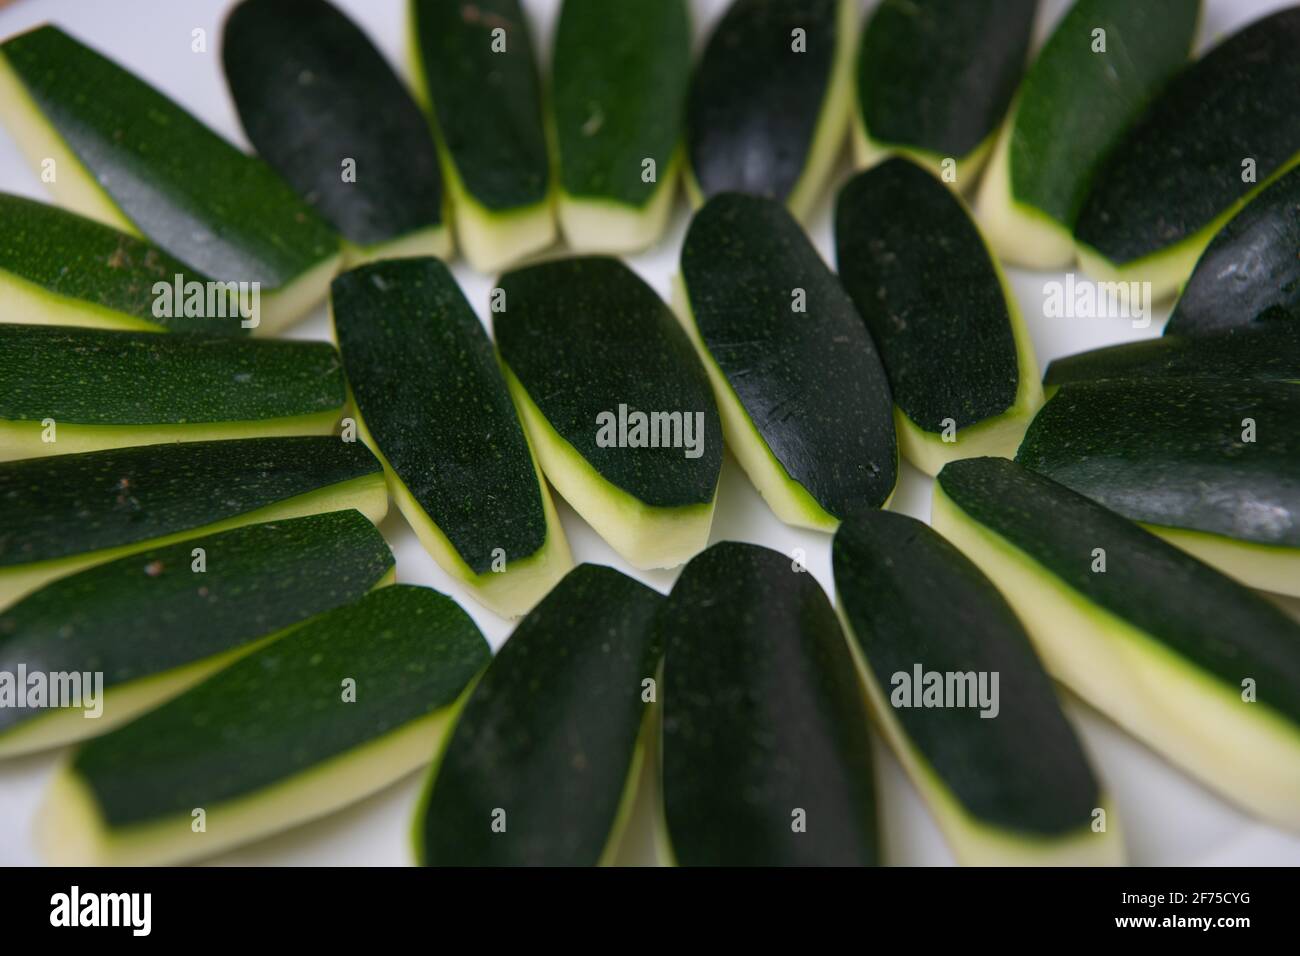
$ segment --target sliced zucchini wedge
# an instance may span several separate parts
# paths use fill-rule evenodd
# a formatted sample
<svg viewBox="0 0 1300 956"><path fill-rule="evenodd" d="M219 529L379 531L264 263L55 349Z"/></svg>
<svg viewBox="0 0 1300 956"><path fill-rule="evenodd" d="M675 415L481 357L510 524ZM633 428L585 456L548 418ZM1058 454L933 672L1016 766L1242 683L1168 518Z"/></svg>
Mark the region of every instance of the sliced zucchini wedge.
<svg viewBox="0 0 1300 956"><path fill-rule="evenodd" d="M1022 620L1052 675L1111 719L1230 800L1273 823L1300 830L1300 625L1269 601L1120 516L1052 481L1007 460L988 458L952 462L938 475L932 508L932 524L990 576Z"/></svg>
<svg viewBox="0 0 1300 956"><path fill-rule="evenodd" d="M691 67L691 24L685 0L625 0L614 7L604 0L563 0L553 51L550 108L559 178L558 217L568 246L576 252L626 253L644 249L660 239L672 209L682 157L683 120Z"/></svg>
<svg viewBox="0 0 1300 956"><path fill-rule="evenodd" d="M170 331L236 335L247 334L251 321L243 316L236 286L231 294L213 293L213 315L208 314L207 279L154 246L134 236L61 208L12 194L0 193L0 322L83 326L125 331Z"/></svg>
<svg viewBox="0 0 1300 956"><path fill-rule="evenodd" d="M707 376L686 334L654 291L618 259L591 257L552 261L506 274L500 282L505 308L493 314L495 338L512 396L549 480L582 517L633 567L648 568L676 567L707 546L722 460L722 427Z"/></svg>
<svg viewBox="0 0 1300 956"><path fill-rule="evenodd" d="M999 126L1014 96L1026 64L1038 0L883 0L870 17L858 51L853 135L855 162L859 169L867 168L892 155L902 155L941 175L946 160L955 163L948 183L962 192L978 180Z"/></svg>
<svg viewBox="0 0 1300 956"><path fill-rule="evenodd" d="M100 675L94 701L78 709L50 706L0 707L0 758L100 735L171 698L313 616L354 601L393 576L394 557L377 529L358 511L348 510L244 527L127 556L52 582L0 614L0 669L12 674L20 667L31 673Z"/></svg>
<svg viewBox="0 0 1300 956"><path fill-rule="evenodd" d="M331 288L331 314L358 417L358 431L383 463L394 499L426 550L449 575L462 582L483 605L508 618L526 613L573 566L564 533L504 381L491 342L446 266L432 257L380 261L350 270L336 278Z"/></svg>
<svg viewBox="0 0 1300 956"><path fill-rule="evenodd" d="M678 303L683 320L705 363L722 418L727 444L775 514L786 523L832 532L842 517L856 507L886 507L898 477L898 453L889 383L873 342L851 299L790 214L775 201L738 194L725 194L712 199L693 218L682 251Z"/></svg>
<svg viewBox="0 0 1300 956"><path fill-rule="evenodd" d="M678 865L873 865L879 862L880 848L867 706L836 613L816 580L788 556L754 545L723 541L697 556L683 570L657 620L664 647L661 757L663 824L669 860Z"/></svg>
<svg viewBox="0 0 1300 956"><path fill-rule="evenodd" d="M0 463L0 609L52 580L123 556L244 525L354 508L377 524L387 512L387 496L381 465L362 443L321 436L163 444Z"/></svg>
<svg viewBox="0 0 1300 956"><path fill-rule="evenodd" d="M448 597L428 588L394 584L309 621L286 638L264 646L153 711L81 746L53 781L38 816L38 847L50 863L84 865L152 865L200 859L324 815L377 791L428 762L454 718L467 689L491 658L489 646L470 617Z"/></svg>
<svg viewBox="0 0 1300 956"><path fill-rule="evenodd" d="M802 221L811 214L840 151L852 110L853 49L856 41L857 5L850 0L733 0L712 34L693 75L688 98L686 126L688 194L696 208L718 193L738 192L767 197L784 203Z"/></svg>
<svg viewBox="0 0 1300 956"><path fill-rule="evenodd" d="M840 192L834 217L839 276L871 333L889 378L900 450L915 466L933 475L950 459L983 455L1012 456L1042 399L1036 357L1014 294L961 201L928 171L903 158L893 158L855 177Z"/></svg>
<svg viewBox="0 0 1300 956"><path fill-rule="evenodd" d="M337 352L328 343L257 340L197 333L173 335L38 325L0 324L0 461L171 442L332 433L347 398Z"/></svg>
<svg viewBox="0 0 1300 956"><path fill-rule="evenodd" d="M1150 281L1153 300L1172 295L1188 278L1197 260L1215 234L1255 193L1300 161L1300 129L1294 121L1300 105L1300 6L1293 6L1264 17L1229 37L1176 77L1136 121L1098 169L1073 231L1083 271L1102 281Z"/></svg>
<svg viewBox="0 0 1300 956"><path fill-rule="evenodd" d="M414 822L415 855L422 865L481 866L590 866L613 861L632 807L644 757L643 741L661 654L652 624L664 597L614 569L585 564L574 569L517 627L474 688L436 761Z"/></svg>
<svg viewBox="0 0 1300 956"><path fill-rule="evenodd" d="M1189 378L1078 383L1061 387L1032 423L1016 458L1019 462L1128 517L1248 585L1300 597L1300 412L1300 389L1286 382L1238 382Z"/></svg>
<svg viewBox="0 0 1300 956"><path fill-rule="evenodd" d="M1164 331L1166 335L1196 336L1245 327L1265 327L1282 320L1300 321L1300 169L1292 169L1256 196L1220 230L1206 248L1179 297Z"/></svg>
<svg viewBox="0 0 1300 956"><path fill-rule="evenodd" d="M455 218L458 243L472 267L482 272L494 272L550 245L555 240L554 185L543 118L542 96L528 22L518 0L410 0L410 32L417 91L431 110L446 185Z"/></svg>
<svg viewBox="0 0 1300 956"><path fill-rule="evenodd" d="M290 8L281 0L242 0L229 15L223 29L221 62L244 132L257 151L347 242L346 257L352 263L400 254L450 256L452 243L437 152L426 116L380 52L356 24L327 0L294 0Z"/></svg>
<svg viewBox="0 0 1300 956"><path fill-rule="evenodd" d="M49 24L0 43L0 116L35 169L54 169L50 187L61 205L121 230L142 235L193 270L220 282L258 284L258 309L253 319L262 332L272 333L300 316L322 299L340 256L339 237L262 161L239 151L172 100L130 72Z"/></svg>
<svg viewBox="0 0 1300 956"><path fill-rule="evenodd" d="M1058 23L1028 71L994 149L992 162L980 187L977 206L980 222L997 256L1011 263L1038 269L1063 269L1075 261L1074 227L1098 170L1132 123L1187 62L1197 33L1201 0L1177 0L1156 4L1116 0L1076 0ZM1136 213L1126 207L1121 213L1127 223Z"/></svg>
<svg viewBox="0 0 1300 956"><path fill-rule="evenodd" d="M864 510L845 521L835 535L832 556L838 604L875 719L938 822L959 863L966 865L1091 865L1123 863L1123 845L1109 802L1020 621L990 580L960 552L921 521L902 515Z"/></svg>

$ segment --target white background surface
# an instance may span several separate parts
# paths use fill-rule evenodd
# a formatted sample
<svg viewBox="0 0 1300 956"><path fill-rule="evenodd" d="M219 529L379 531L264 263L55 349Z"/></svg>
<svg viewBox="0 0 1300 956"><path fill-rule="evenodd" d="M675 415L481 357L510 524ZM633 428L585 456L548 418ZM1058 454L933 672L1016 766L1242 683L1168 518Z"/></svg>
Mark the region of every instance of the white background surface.
<svg viewBox="0 0 1300 956"><path fill-rule="evenodd" d="M1300 836L1272 829L1239 812L1083 704L1068 698L1066 705L1112 798L1132 864L1300 864ZM20 0L0 10L0 40L49 20L143 76L231 140L248 148L225 87L220 64L221 22L231 4L220 0ZM401 864L411 861L407 835L422 774L417 774L346 810L219 857L212 862L242 864ZM730 455L724 465L711 540L745 540L782 550L805 549L809 569L830 594L829 536L785 527L773 517ZM1048 319L1043 316L1044 284L1064 276L1008 270L1043 367L1055 356L1158 333L1168 310L1159 306L1150 329L1136 331L1128 319ZM878 783L887 862L898 864L947 864L953 860L919 797L893 758L877 740ZM32 818L51 772L66 753L57 751L0 763L0 864L38 863L29 839ZM455 596L475 618L495 648L508 636L510 624L478 606L425 554L394 505L381 528L396 553L398 580L431 586ZM353 17L407 78L404 0L333 0ZM575 560L611 565L667 592L677 572L634 572L556 495L556 500ZM659 246L628 261L667 301L689 212L681 197L673 223ZM1272 9L1287 5L1285 0L1206 0L1199 49ZM6 133L0 129L0 189L50 200ZM810 233L827 261L833 263L830 215L834 193L850 173L847 150L811 221ZM894 509L928 519L931 479L905 465ZM619 863L654 863L648 802L640 800ZM545 70L559 0L524 0ZM483 318L494 277L477 275L459 261L454 268L467 296ZM691 0L697 48L726 4L725 0ZM288 333L295 338L329 339L330 333L323 306ZM1038 44L1067 7L1066 0L1041 0L1036 36ZM191 52L191 31L198 26L208 30L208 52ZM1300 601L1289 606L1300 616Z"/></svg>

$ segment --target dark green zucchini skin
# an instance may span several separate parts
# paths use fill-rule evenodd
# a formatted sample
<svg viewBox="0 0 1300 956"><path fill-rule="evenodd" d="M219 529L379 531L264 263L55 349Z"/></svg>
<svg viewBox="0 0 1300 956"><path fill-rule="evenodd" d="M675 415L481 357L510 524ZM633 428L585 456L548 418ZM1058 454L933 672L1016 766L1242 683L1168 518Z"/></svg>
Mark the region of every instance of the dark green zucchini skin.
<svg viewBox="0 0 1300 956"><path fill-rule="evenodd" d="M1253 199L1219 231L1203 253L1180 296L1165 329L1165 335L1197 336L1246 326L1267 325L1277 321L1300 318L1300 167L1282 176Z"/></svg>
<svg viewBox="0 0 1300 956"><path fill-rule="evenodd" d="M661 758L664 814L675 860L682 865L874 865L880 860L868 718L853 659L832 606L811 574L795 572L789 557L755 545L723 542L698 555L685 567L657 621L664 643ZM806 832L793 832L795 809L806 811Z"/></svg>
<svg viewBox="0 0 1300 956"><path fill-rule="evenodd" d="M224 320L180 315L161 317L154 315L154 284L161 281L173 285L178 274L183 283L207 279L153 245L95 221L60 208L17 195L0 192L0 269L52 293L116 311L169 331L217 333L235 335L248 334L237 315ZM5 315L3 321L21 321L22 315Z"/></svg>
<svg viewBox="0 0 1300 956"><path fill-rule="evenodd" d="M475 574L491 569L494 548L504 550L507 561L530 557L546 544L547 526L538 478L525 437L487 335L446 266L432 257L386 260L350 270L332 281L331 300L336 332L353 397L369 431L390 466Z"/></svg>
<svg viewBox="0 0 1300 956"><path fill-rule="evenodd" d="M125 216L156 244L188 265L217 279L261 283L270 288L284 285L338 251L338 238L262 160L245 155L153 87L55 27L46 25L6 41L0 49L45 117Z"/></svg>
<svg viewBox="0 0 1300 956"><path fill-rule="evenodd" d="M1300 430L1300 390L1287 383L1168 379L1068 384L1060 389L1034 419L1016 456L1019 462L1137 521L1218 534L1262 544L1300 546ZM1256 442L1242 443L1244 418L1255 419Z"/></svg>
<svg viewBox="0 0 1300 956"><path fill-rule="evenodd" d="M130 544L204 526L336 484L382 471L379 463L361 442L348 443L330 435L164 444L23 460L0 464L0 569Z"/></svg>
<svg viewBox="0 0 1300 956"><path fill-rule="evenodd" d="M922 522L898 513L863 511L842 523L833 541L832 560L839 601L866 666L886 701L890 699L894 673L912 674L916 664L928 671L998 673L999 710L995 718L982 717L978 707L891 708L909 741L969 815L988 826L1043 837L1063 836L1089 827L1093 809L1101 805L1100 788L1079 741L1062 712L1055 690L1015 613L988 578L958 550Z"/></svg>
<svg viewBox="0 0 1300 956"><path fill-rule="evenodd" d="M623 0L615 6L604 0L564 0L557 29L553 59L551 99L562 186L573 197L607 199L639 208L652 196L657 184L642 182L643 160L654 159L658 176L667 175L682 134L684 109L691 68L691 28L685 0Z"/></svg>
<svg viewBox="0 0 1300 956"><path fill-rule="evenodd" d="M890 388L880 358L855 305L790 214L775 201L727 193L710 200L692 221L681 254L681 271L700 338L771 451L792 479L801 484L828 513L841 518L857 506L879 506L887 501L897 481L898 456ZM808 313L792 312L792 290L805 289Z"/></svg>
<svg viewBox="0 0 1300 956"><path fill-rule="evenodd" d="M1239 690L1242 678L1253 675L1269 686L1268 706L1295 722L1300 718L1300 626L1273 603L1110 510L1056 482L1005 459L979 458L948 463L937 478L941 490L970 517L1015 546L1080 595L1153 637L1200 668ZM1092 572L1093 551L1104 547L1107 558L1107 573Z"/></svg>
<svg viewBox="0 0 1300 956"><path fill-rule="evenodd" d="M830 85L836 43L838 0L734 0L713 32L692 77L687 106L687 146L691 169L704 198L732 190L785 201L799 180L811 150L823 102ZM807 52L792 51L792 30L806 30Z"/></svg>
<svg viewBox="0 0 1300 956"><path fill-rule="evenodd" d="M304 624L289 637L258 650L152 712L82 746L70 767L89 788L108 827L119 828L208 808L260 790L380 738L455 701L490 658L490 648L469 616L447 596L426 588L394 584ZM356 701L342 701L342 680L356 681Z"/></svg>
<svg viewBox="0 0 1300 956"><path fill-rule="evenodd" d="M528 22L518 0L411 0L415 40L441 140L470 196L489 211L505 211L544 202L552 175L542 116L542 96ZM492 52L493 30L505 29L506 52Z"/></svg>
<svg viewBox="0 0 1300 956"><path fill-rule="evenodd" d="M1234 34L1172 80L1124 136L1099 169L1075 226L1075 238L1117 264L1132 262L1193 236L1257 187L1242 181L1242 160L1254 158L1258 183L1263 183L1300 152L1300 137L1295 120L1300 102L1300 8L1291 6L1261 19Z"/></svg>
<svg viewBox="0 0 1300 956"><path fill-rule="evenodd" d="M426 117L382 55L350 19L325 0L244 0L231 12L224 26L222 49L224 72L244 129L257 152L327 221L348 240L362 246L374 245L443 223L443 187L436 149ZM356 160L356 181L344 182L340 163L346 158Z"/></svg>
<svg viewBox="0 0 1300 956"><path fill-rule="evenodd" d="M197 334L163 336L148 332L107 331L87 328L0 324L0 421L40 421L48 416L59 422L100 425L191 424L261 420L321 413L344 406L346 392L337 352L328 343L241 339L230 336Z"/></svg>
<svg viewBox="0 0 1300 956"><path fill-rule="evenodd" d="M495 337L501 357L555 430L608 481L650 506L671 507L712 503L722 462L721 423L706 373L686 333L667 306L649 286L619 260L605 257L582 257L549 262L508 273L499 282L506 295L507 310L493 315ZM657 411L705 414L700 457L687 459L681 447L599 447L597 416L603 412L617 413L620 404L648 413Z"/></svg>
<svg viewBox="0 0 1300 956"><path fill-rule="evenodd" d="M393 568L394 559L379 531L360 512L349 510L245 527L131 555L55 581L0 613L0 662L48 672L100 671L108 689L223 654L362 597ZM0 733L48 711L5 708L0 709ZM192 570L194 548L205 551L205 570L201 575Z"/></svg>
<svg viewBox="0 0 1300 956"><path fill-rule="evenodd" d="M882 0L864 30L856 64L859 112L873 140L910 147L940 156L959 158L971 153L995 131L1006 112L1024 70L1038 0Z"/></svg>
<svg viewBox="0 0 1300 956"><path fill-rule="evenodd" d="M1079 382L1115 379L1153 380L1172 378L1202 378L1241 382L1252 380L1300 382L1300 324L1268 323L1255 328L1239 327L1214 334L1188 336L1172 335L1102 348L1054 360L1045 372L1044 385L1050 387Z"/></svg>
<svg viewBox="0 0 1300 956"><path fill-rule="evenodd" d="M1019 385L1018 357L1009 311L997 269L974 222L951 191L925 169L905 159L893 158L855 177L842 189L836 205L835 230L839 276L880 350L895 404L924 431L941 432L946 418L952 418L959 429L999 415L1015 404Z"/></svg>
<svg viewBox="0 0 1300 956"><path fill-rule="evenodd" d="M417 854L424 865L512 866L590 866L601 860L620 809L648 705L644 702L642 681L656 677L660 653L652 622L664 599L658 593L613 569L584 564L571 571L518 626L474 688L443 753L417 825ZM492 831L493 811L505 810L505 832Z"/></svg>

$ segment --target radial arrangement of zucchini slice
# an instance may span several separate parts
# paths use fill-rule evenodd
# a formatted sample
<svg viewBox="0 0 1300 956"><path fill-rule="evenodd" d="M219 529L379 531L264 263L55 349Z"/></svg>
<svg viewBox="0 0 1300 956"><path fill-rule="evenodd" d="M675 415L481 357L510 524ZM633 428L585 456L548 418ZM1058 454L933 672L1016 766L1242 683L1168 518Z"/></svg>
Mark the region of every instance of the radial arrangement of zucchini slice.
<svg viewBox="0 0 1300 956"><path fill-rule="evenodd" d="M688 97L686 124L687 159L686 186L697 208L713 195L733 191L768 197L784 203L801 220L810 214L839 152L850 119L853 52L856 36L856 4L848 0L734 0L716 27L694 72Z"/></svg>
<svg viewBox="0 0 1300 956"><path fill-rule="evenodd" d="M452 234L446 220L439 159L426 116L384 58L358 26L326 0L243 0L226 19L221 50L225 75L244 130L257 151L348 243L347 258L354 261L404 255L450 255Z"/></svg>
<svg viewBox="0 0 1300 956"><path fill-rule="evenodd" d="M470 264L481 272L493 272L551 244L555 237L553 181L542 111L542 97L527 19L518 0L410 0L410 33L419 91L432 111L444 178L454 213L458 242Z"/></svg>
<svg viewBox="0 0 1300 956"><path fill-rule="evenodd" d="M247 333L236 292L213 292L213 310L208 310L207 280L154 246L134 236L60 208L13 194L0 193L0 322L81 326L133 331L175 331L238 335Z"/></svg>
<svg viewBox="0 0 1300 956"><path fill-rule="evenodd" d="M1077 0L1054 29L1026 75L998 139L988 171L981 184L977 207L980 221L996 254L1011 263L1041 269L1065 268L1075 260L1074 227L1100 165L1133 122L1187 62L1197 31L1201 0L1177 0L1156 4L1117 0ZM1124 223L1183 206L1181 193L1172 207L1144 203L1118 211ZM1190 134L1199 138L1204 132L1198 127ZM1236 174L1225 167L1223 177Z"/></svg>
<svg viewBox="0 0 1300 956"><path fill-rule="evenodd" d="M340 275L331 286L331 312L363 439L382 460L395 501L430 555L448 573L465 584L482 604L503 616L514 617L527 612L573 565L564 533L516 412L488 337L446 266L432 257L373 262Z"/></svg>
<svg viewBox="0 0 1300 956"><path fill-rule="evenodd" d="M1016 457L1019 462L1136 521L1212 565L1253 587L1300 596L1300 431L1300 389L1287 382L1242 382L1196 379L1140 380L1069 384L1059 389L1033 422Z"/></svg>
<svg viewBox="0 0 1300 956"><path fill-rule="evenodd" d="M1199 335L1284 320L1300 321L1300 168L1291 170L1257 195L1216 234L1198 261L1173 310L1164 332L1168 335Z"/></svg>
<svg viewBox="0 0 1300 956"><path fill-rule="evenodd" d="M661 236L671 211L682 157L681 143L685 103L691 68L691 32L686 0L622 0L616 7L603 0L564 0L555 38L550 97L560 183L558 215L568 246L575 251L630 252L646 248Z"/></svg>
<svg viewBox="0 0 1300 956"><path fill-rule="evenodd" d="M935 484L932 525L976 562L1002 591L1035 642L1050 673L1119 724L1231 800L1274 823L1300 830L1300 625L1277 606L1122 517L1052 481L1004 459L963 460L946 466Z"/></svg>
<svg viewBox="0 0 1300 956"><path fill-rule="evenodd" d="M839 275L879 349L890 382L900 451L918 468L933 475L949 460L986 454L1012 456L1043 397L1033 347L1013 293L961 201L927 170L897 157L859 175L843 188L836 203L835 226Z"/></svg>
<svg viewBox="0 0 1300 956"><path fill-rule="evenodd" d="M254 318L262 332L273 332L321 301L339 260L339 237L261 160L241 152L169 98L133 74L53 26L46 25L0 43L0 116L36 170L51 174L50 188L62 206L128 232L139 233L191 268L221 282L259 283L259 307Z"/></svg>
<svg viewBox="0 0 1300 956"><path fill-rule="evenodd" d="M0 461L169 442L331 433L346 401L346 390L337 352L327 343L259 340L197 334L173 335L37 325L0 324Z"/></svg>
<svg viewBox="0 0 1300 956"><path fill-rule="evenodd" d="M424 865L483 866L587 866L612 862L631 810L644 757L643 734L660 660L653 619L664 598L656 592L610 568L582 564L569 575L521 622L475 686L435 764L414 824L415 857Z"/></svg>
<svg viewBox="0 0 1300 956"><path fill-rule="evenodd" d="M119 557L248 524L354 508L377 524L387 512L387 493L380 464L363 444L326 436L163 444L0 463L0 609L49 581Z"/></svg>
<svg viewBox="0 0 1300 956"><path fill-rule="evenodd" d="M1172 335L1101 348L1054 360L1048 365L1043 385L1050 396L1060 387L1071 383L1115 379L1154 380L1176 378L1199 378L1241 382L1250 380L1300 382L1300 323L1267 323L1254 328L1242 327L1212 334L1188 336Z"/></svg>
<svg viewBox="0 0 1300 956"><path fill-rule="evenodd" d="M1077 250L1082 269L1099 280L1151 282L1155 300L1171 295L1187 280L1198 258L1218 230L1256 191L1300 161L1300 128L1295 121L1300 102L1300 5L1267 16L1231 36L1173 79L1124 136L1098 170L1074 228Z"/></svg>
<svg viewBox="0 0 1300 956"><path fill-rule="evenodd" d="M870 167L889 155L902 154L940 174L945 160L955 161L953 187L964 189L976 181L1024 71L1038 0L882 0L866 26L858 53L854 121L854 153L858 168Z"/></svg>
<svg viewBox="0 0 1300 956"><path fill-rule="evenodd" d="M892 496L898 477L898 452L888 380L868 331L847 293L791 216L774 201L734 193L712 198L692 221L682 251L678 295L683 321L700 352L713 385L729 447L778 518L791 524L833 532L840 519L856 507L884 507Z"/></svg>
<svg viewBox="0 0 1300 956"><path fill-rule="evenodd" d="M941 827L959 863L970 865L1089 865L1122 863L1123 849L1118 827L1086 754L1062 710L1054 688L1015 613L984 574L946 540L914 518L883 512L862 512L845 521L834 538L833 565L839 605L875 718Z"/></svg>
<svg viewBox="0 0 1300 956"><path fill-rule="evenodd" d="M511 272L500 279L505 308L493 314L496 341L512 396L548 478L575 510L626 560L638 568L675 567L707 545L722 460L722 427L707 376L689 340L669 308L648 285L619 260L600 256L553 261Z"/></svg>
<svg viewBox="0 0 1300 956"><path fill-rule="evenodd" d="M53 781L38 819L40 849L50 863L83 865L154 865L202 858L319 817L368 796L426 763L438 748L471 683L491 658L489 646L469 616L447 596L426 588L394 584L309 621L283 639L264 646L153 711L83 745Z"/></svg>
<svg viewBox="0 0 1300 956"><path fill-rule="evenodd" d="M664 855L677 865L873 865L879 862L879 841L868 713L850 651L831 603L814 578L788 556L754 545L724 542L695 557L684 569L656 622L664 643L661 746Z"/></svg>
<svg viewBox="0 0 1300 956"><path fill-rule="evenodd" d="M74 709L28 700L25 706L0 708L0 757L32 751L102 734L163 702L313 616L351 602L392 577L394 559L379 531L360 512L349 510L245 527L131 555L57 580L0 614L0 670L11 673L80 675L83 705ZM99 688L89 683L94 672L102 675Z"/></svg>

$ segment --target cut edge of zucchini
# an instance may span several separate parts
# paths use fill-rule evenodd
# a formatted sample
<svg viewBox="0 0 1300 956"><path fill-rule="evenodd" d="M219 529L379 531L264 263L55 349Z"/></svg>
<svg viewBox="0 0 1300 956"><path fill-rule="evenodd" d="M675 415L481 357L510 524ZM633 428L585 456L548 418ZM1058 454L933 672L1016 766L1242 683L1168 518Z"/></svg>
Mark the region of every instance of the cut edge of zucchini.
<svg viewBox="0 0 1300 956"><path fill-rule="evenodd" d="M287 284L268 290L260 290L261 305L257 325L251 327L254 335L269 336L277 334L298 320L326 299L332 279L342 266L344 255L340 240L339 248L319 262L298 275Z"/></svg>
<svg viewBox="0 0 1300 956"><path fill-rule="evenodd" d="M1247 541L1198 530L1140 523L1142 527L1248 587L1300 598L1300 548Z"/></svg>
<svg viewBox="0 0 1300 956"><path fill-rule="evenodd" d="M421 229L372 245L364 246L343 240L343 255L339 270L344 271L369 263L386 259L420 257L435 257L447 262L454 253L454 243L446 201L444 201L443 219L439 224Z"/></svg>
<svg viewBox="0 0 1300 956"><path fill-rule="evenodd" d="M1196 777L1203 784L1235 804L1288 829L1300 830L1300 804L1294 798L1300 790L1300 731L1258 704L1243 709L1239 692L1189 667L1182 659L1127 622L1092 603L1050 573L1038 571L1036 562L1012 543L969 517L935 482L930 523L991 578L1023 622L1051 675L1118 725Z"/></svg>
<svg viewBox="0 0 1300 956"><path fill-rule="evenodd" d="M930 150L915 146L878 140L871 134L863 116L860 105L855 99L852 127L853 165L856 172L869 169L894 156L901 156L923 167L952 190L960 194L972 192L981 175L997 137L996 129L964 156L943 156ZM950 182L944 179L942 165L946 159L953 159L956 165L956 178Z"/></svg>
<svg viewBox="0 0 1300 956"><path fill-rule="evenodd" d="M576 254L604 253L609 254L626 254L642 251L653 245L664 233L676 199L678 177L684 162L684 149L679 146L674 152L667 169L648 199L639 207L602 197L588 197L572 195L560 185L557 194L557 216L562 234L570 250Z"/></svg>
<svg viewBox="0 0 1300 956"><path fill-rule="evenodd" d="M625 836L635 808L646 768L651 765L649 754L649 740L654 724L652 713L657 704L650 704L646 709L629 764L629 769L605 846L597 863L598 867L609 867L615 865Z"/></svg>
<svg viewBox="0 0 1300 956"><path fill-rule="evenodd" d="M54 292L16 274L0 268L0 322L19 322L32 325L89 327L108 330L165 333L169 331L163 323L154 323L94 302Z"/></svg>

